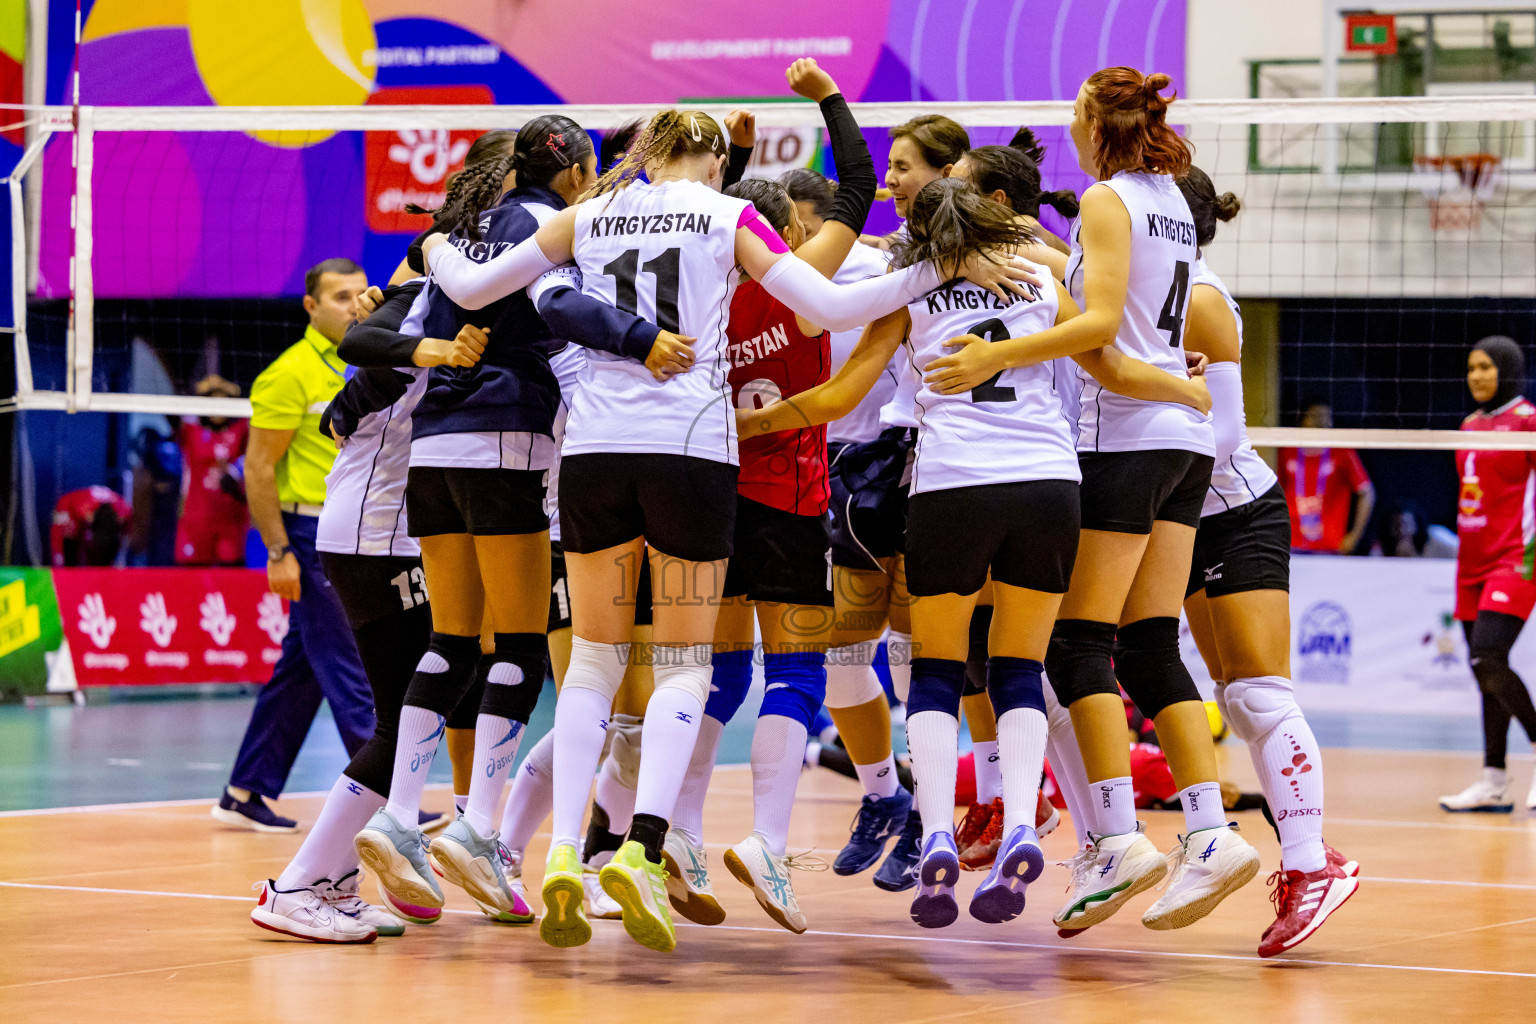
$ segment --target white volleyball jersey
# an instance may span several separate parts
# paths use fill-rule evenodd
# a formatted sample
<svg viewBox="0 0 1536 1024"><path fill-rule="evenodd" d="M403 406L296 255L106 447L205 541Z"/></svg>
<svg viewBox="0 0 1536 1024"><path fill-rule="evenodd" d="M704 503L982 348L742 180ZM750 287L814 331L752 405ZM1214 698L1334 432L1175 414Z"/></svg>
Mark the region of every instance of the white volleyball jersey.
<svg viewBox="0 0 1536 1024"><path fill-rule="evenodd" d="M1070 429L1055 384L1055 367L1051 362L1006 369L968 392L945 396L925 385L916 392L919 426L911 489L915 493L971 486L1043 480L1081 480ZM908 343L913 367L923 367L951 351L944 343L959 335L974 334L993 342L1040 333L1054 325L1059 307L1054 286L1035 291L1033 300L1005 304L986 289L958 280L932 291L907 307L913 323ZM1050 281L1049 269L1036 266L1043 279Z"/></svg>
<svg viewBox="0 0 1536 1024"><path fill-rule="evenodd" d="M918 373L906 353L899 349L895 358L897 378L891 396L879 411L878 421L881 430L892 427L916 428L918 424L916 398L921 385L922 374Z"/></svg>
<svg viewBox="0 0 1536 1024"><path fill-rule="evenodd" d="M400 370L414 377L403 396L388 408L365 416L340 450L326 479L326 498L317 526L316 549L332 553L378 556L419 557L419 543L407 533L405 492L411 452L412 415L427 386L427 370L419 368ZM428 306L426 287L421 288L399 330L406 335L420 334Z"/></svg>
<svg viewBox="0 0 1536 1024"><path fill-rule="evenodd" d="M1278 481L1276 474L1254 450L1248 437L1245 420L1239 423L1240 442L1229 458L1217 462L1213 469L1211 482L1202 510L1202 517L1214 515L1251 502L1269 491ZM1218 276L1211 271L1202 257L1198 260L1191 277L1190 286L1209 285L1220 293L1234 316L1241 351L1243 324L1240 309ZM1238 415L1242 415L1241 404Z"/></svg>
<svg viewBox="0 0 1536 1024"><path fill-rule="evenodd" d="M554 420L553 434L555 445L555 458L547 474L546 483L545 512L549 516L551 541L559 544L561 536L558 509L558 484L561 449L571 402L579 386L579 380L586 367L589 350L573 343L551 356L550 364L559 381L561 393L561 401Z"/></svg>
<svg viewBox="0 0 1536 1024"><path fill-rule="evenodd" d="M1198 257L1192 213L1170 175L1120 172L1104 183L1116 193L1129 213L1131 226L1130 264L1124 312L1114 345L1124 353L1175 375L1187 373L1182 337L1188 305L1190 277ZM1108 452L1175 449L1214 455L1214 435L1208 417L1177 403L1145 402L1112 394L1084 372L1079 372L1083 382L1079 419L1078 450ZM1073 223L1066 284L1078 306L1085 309L1079 220Z"/></svg>
<svg viewBox="0 0 1536 1024"><path fill-rule="evenodd" d="M563 453L628 452L681 454L729 464L738 464L734 411L728 375L730 367L725 331L736 281L735 234L750 203L724 195L698 181L669 181L658 185L637 183L577 206L573 249L585 293L681 335L693 337L694 364L690 370L659 383L639 361L592 350L567 419Z"/></svg>
<svg viewBox="0 0 1536 1024"><path fill-rule="evenodd" d="M904 357L898 352L869 392L848 415L827 425L827 440L838 442L866 442L877 437L881 429L880 410L893 396ZM872 246L856 243L848 257L833 277L834 284L850 284L886 274L889 263L890 253ZM863 334L863 327L848 331L830 333L831 371L834 376L847 361Z"/></svg>

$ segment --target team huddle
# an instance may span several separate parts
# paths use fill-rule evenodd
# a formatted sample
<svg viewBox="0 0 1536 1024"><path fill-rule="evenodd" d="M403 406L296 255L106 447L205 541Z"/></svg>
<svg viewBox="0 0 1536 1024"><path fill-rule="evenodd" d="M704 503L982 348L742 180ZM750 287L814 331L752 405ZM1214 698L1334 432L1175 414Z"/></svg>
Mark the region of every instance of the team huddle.
<svg viewBox="0 0 1536 1024"><path fill-rule="evenodd" d="M322 421L340 446L318 531L324 566L352 625L374 694L378 729L345 769L292 864L261 886L256 925L320 942L367 942L440 917L446 879L497 922L532 924L557 948L587 943L593 917L620 918L632 939L659 952L676 947L673 913L704 926L724 921L704 845L704 803L724 727L746 702L756 662L767 682L751 745L753 832L724 852L725 867L778 925L805 932L786 843L810 729L825 706L865 793L833 871L913 894L910 918L925 929L954 923L962 870L984 871L966 909L993 925L1017 919L1045 865L1039 839L1061 819L1040 793L1047 757L1078 837L1069 895L1053 919L1063 937L1079 934L1167 879L1141 919L1152 930L1189 927L1257 876L1260 857L1227 817L1206 707L1178 653L1181 609L1212 674L1223 719L1250 750L1282 851L1264 957L1302 943L1356 890L1358 867L1323 842L1322 757L1289 683L1289 520L1275 475L1249 444L1244 423L1239 308L1201 255L1240 204L1191 164L1191 147L1166 123L1168 76L1108 67L1082 84L1070 132L1080 166L1096 182L1081 195L1043 191L1035 137L974 149L960 124L928 114L894 129L885 183L904 226L884 239L862 235L879 183L868 147L836 84L809 59L786 72L793 89L821 106L837 181L803 168L776 180L743 177L754 139L751 115L665 110L596 150L586 130L557 114L481 138L386 290L371 290L338 352L355 370ZM1166 857L1142 832L1132 774L1126 700L1154 726L1177 789L1186 830ZM429 842L418 826L426 777L445 733L455 763L456 819ZM891 703L873 667L882 641L906 719L910 789L891 750ZM977 802L955 826L961 709L976 751ZM524 851L549 816L552 834L536 916L522 886ZM517 761L522 735L550 672L559 688L553 729ZM1043 204L1073 221L1065 242L1036 220ZM360 897L361 870L376 877L388 910Z"/></svg>

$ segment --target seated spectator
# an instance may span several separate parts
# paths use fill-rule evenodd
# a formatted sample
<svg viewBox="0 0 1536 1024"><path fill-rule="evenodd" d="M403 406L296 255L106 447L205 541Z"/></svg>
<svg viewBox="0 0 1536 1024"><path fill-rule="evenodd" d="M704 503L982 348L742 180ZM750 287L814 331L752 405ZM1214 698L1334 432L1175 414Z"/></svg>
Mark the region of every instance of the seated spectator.
<svg viewBox="0 0 1536 1024"><path fill-rule="evenodd" d="M1374 506L1375 492L1369 477L1355 450L1346 448L1282 448L1279 453L1280 473L1292 521L1292 548L1299 551L1353 554L1358 546ZM1304 412L1298 425L1303 428L1327 429L1332 427L1331 407L1315 403Z"/></svg>
<svg viewBox="0 0 1536 1024"><path fill-rule="evenodd" d="M132 516L132 507L118 493L106 487L95 485L64 494L56 504L50 534L51 562L55 568L98 566L110 566L118 563L122 554L123 544Z"/></svg>
<svg viewBox="0 0 1536 1024"><path fill-rule="evenodd" d="M184 418L180 428L181 447L186 467L182 487L184 502L175 541L177 565L242 565L250 521L239 462L245 451L249 423L220 416L206 416L198 418ZM194 390L197 395L234 398L241 394L238 386L215 374L200 380Z"/></svg>

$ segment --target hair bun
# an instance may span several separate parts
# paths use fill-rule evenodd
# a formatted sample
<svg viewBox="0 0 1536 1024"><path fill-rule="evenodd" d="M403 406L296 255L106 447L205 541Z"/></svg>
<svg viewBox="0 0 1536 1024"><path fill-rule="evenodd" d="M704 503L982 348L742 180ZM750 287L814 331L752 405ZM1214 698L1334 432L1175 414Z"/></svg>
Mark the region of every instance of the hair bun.
<svg viewBox="0 0 1536 1024"><path fill-rule="evenodd" d="M1018 151L1037 165L1043 160L1046 150L1029 127L1020 127L1008 144L1010 148Z"/></svg>
<svg viewBox="0 0 1536 1024"><path fill-rule="evenodd" d="M1231 221L1241 209L1242 205L1241 201L1233 192L1226 192L1216 197L1213 205L1216 217L1223 222Z"/></svg>
<svg viewBox="0 0 1536 1024"><path fill-rule="evenodd" d="M1150 112L1166 111L1170 101L1160 94L1171 86L1173 80L1165 73L1153 73L1145 76L1142 85L1144 98Z"/></svg>

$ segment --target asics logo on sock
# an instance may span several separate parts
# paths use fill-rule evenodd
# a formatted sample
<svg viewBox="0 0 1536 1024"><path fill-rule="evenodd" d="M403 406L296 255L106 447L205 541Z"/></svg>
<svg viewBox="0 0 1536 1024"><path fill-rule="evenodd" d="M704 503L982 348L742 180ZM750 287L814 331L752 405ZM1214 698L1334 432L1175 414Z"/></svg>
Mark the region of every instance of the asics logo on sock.
<svg viewBox="0 0 1536 1024"><path fill-rule="evenodd" d="M441 717L439 717L437 728L432 734L419 741L419 745L424 745L430 743L435 745L437 741L441 739L445 732L445 720Z"/></svg>
<svg viewBox="0 0 1536 1024"><path fill-rule="evenodd" d="M509 767L515 756L515 754L501 757L492 756L488 761L486 766L485 773L487 778L493 778L500 771Z"/></svg>
<svg viewBox="0 0 1536 1024"><path fill-rule="evenodd" d="M1277 822L1302 816L1322 816L1322 808L1309 807L1289 810L1281 810L1276 815Z"/></svg>
<svg viewBox="0 0 1536 1024"><path fill-rule="evenodd" d="M523 727L519 722L508 722L508 733L500 740L493 745L492 749L496 749L501 747L514 740L521 732Z"/></svg>
<svg viewBox="0 0 1536 1024"><path fill-rule="evenodd" d="M1210 843L1203 853L1198 858L1203 862L1207 861L1215 853L1217 845L1217 839L1212 839Z"/></svg>
<svg viewBox="0 0 1536 1024"><path fill-rule="evenodd" d="M887 776L890 770L889 768L882 768L877 774L876 778L883 778Z"/></svg>
<svg viewBox="0 0 1536 1024"><path fill-rule="evenodd" d="M999 756L997 753L992 753L987 759L989 763L995 763L999 761Z"/></svg>
<svg viewBox="0 0 1536 1024"><path fill-rule="evenodd" d="M1115 863L1115 858L1112 854L1101 868L1099 872L1101 878L1107 876L1113 868Z"/></svg>
<svg viewBox="0 0 1536 1024"><path fill-rule="evenodd" d="M693 716L690 714L682 712L677 712L675 715L676 720L680 721L686 724L691 724Z"/></svg>
<svg viewBox="0 0 1536 1024"><path fill-rule="evenodd" d="M1101 786L1100 789L1102 800L1102 807L1107 809L1111 807L1111 795L1113 791L1113 787L1107 786Z"/></svg>

